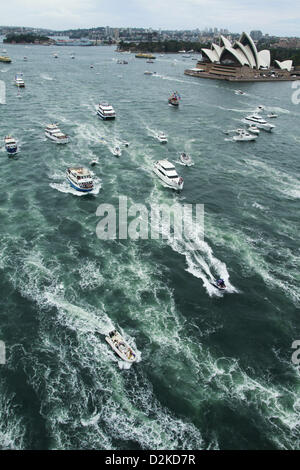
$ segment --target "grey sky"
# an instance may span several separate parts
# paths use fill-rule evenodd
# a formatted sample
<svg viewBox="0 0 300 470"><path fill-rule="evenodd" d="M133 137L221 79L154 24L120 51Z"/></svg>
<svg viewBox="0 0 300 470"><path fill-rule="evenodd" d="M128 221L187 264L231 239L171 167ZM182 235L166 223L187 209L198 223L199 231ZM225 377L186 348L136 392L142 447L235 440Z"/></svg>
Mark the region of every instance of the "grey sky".
<svg viewBox="0 0 300 470"><path fill-rule="evenodd" d="M153 0L0 0L1 15L0 20L1 25L20 25L55 29L84 28L107 25L114 27L151 27L155 29L190 29L210 27L227 28L233 32L249 31L253 29L260 29L266 33L281 35L299 36L300 32L300 2L292 0Z"/></svg>

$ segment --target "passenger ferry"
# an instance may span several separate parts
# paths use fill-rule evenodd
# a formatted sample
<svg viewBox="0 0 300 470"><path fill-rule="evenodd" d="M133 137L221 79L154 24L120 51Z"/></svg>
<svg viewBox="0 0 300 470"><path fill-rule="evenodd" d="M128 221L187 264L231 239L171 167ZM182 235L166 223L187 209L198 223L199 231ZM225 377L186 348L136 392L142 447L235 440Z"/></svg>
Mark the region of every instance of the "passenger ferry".
<svg viewBox="0 0 300 470"><path fill-rule="evenodd" d="M97 114L101 119L106 120L110 120L115 119L116 115L114 108L109 104L107 103L100 103L98 107Z"/></svg>
<svg viewBox="0 0 300 470"><path fill-rule="evenodd" d="M18 149L17 147L17 143L15 139L10 136L7 136L4 138L5 148L8 153L8 154L12 155L16 154Z"/></svg>
<svg viewBox="0 0 300 470"><path fill-rule="evenodd" d="M11 63L11 58L7 56L0 56L0 62Z"/></svg>
<svg viewBox="0 0 300 470"><path fill-rule="evenodd" d="M136 354L133 350L119 333L115 330L113 330L104 338L118 356L124 361L130 363L132 363L136 361Z"/></svg>
<svg viewBox="0 0 300 470"><path fill-rule="evenodd" d="M157 58L150 53L138 53L134 56L137 58L153 59Z"/></svg>
<svg viewBox="0 0 300 470"><path fill-rule="evenodd" d="M163 182L167 186L173 189L178 190L183 190L184 181L182 177L179 177L173 164L166 159L164 160L156 161L154 164L153 170L156 174Z"/></svg>
<svg viewBox="0 0 300 470"><path fill-rule="evenodd" d="M17 87L25 87L25 83L23 77L23 73L19 73L15 75L15 83Z"/></svg>
<svg viewBox="0 0 300 470"><path fill-rule="evenodd" d="M65 144L69 142L69 136L68 136L62 132L56 124L49 124L45 129L45 136L47 137L51 140L59 144Z"/></svg>
<svg viewBox="0 0 300 470"><path fill-rule="evenodd" d="M84 192L88 192L92 191L94 187L94 183L91 175L88 169L84 167L68 167L66 173L66 177L72 187L78 191Z"/></svg>

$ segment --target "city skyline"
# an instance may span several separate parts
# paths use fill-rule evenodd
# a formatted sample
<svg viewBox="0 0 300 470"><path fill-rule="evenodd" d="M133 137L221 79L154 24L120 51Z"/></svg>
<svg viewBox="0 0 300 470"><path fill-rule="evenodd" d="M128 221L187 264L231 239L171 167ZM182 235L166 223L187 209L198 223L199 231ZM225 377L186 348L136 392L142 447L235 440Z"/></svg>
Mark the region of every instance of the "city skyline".
<svg viewBox="0 0 300 470"><path fill-rule="evenodd" d="M50 3L43 0L27 0L25 5L21 0L11 0L1 12L1 24L7 26L20 26L58 30L93 28L102 25L109 25L113 28L135 27L168 30L201 30L212 28L227 29L234 34L244 30L261 30L275 36L298 36L300 23L300 5L296 5L292 0L254 0L250 3L236 0L229 0L225 2L221 0L171 0L166 0L162 3L157 0L153 0L150 4L144 0L129 0L125 3L120 0L61 0L54 0Z"/></svg>

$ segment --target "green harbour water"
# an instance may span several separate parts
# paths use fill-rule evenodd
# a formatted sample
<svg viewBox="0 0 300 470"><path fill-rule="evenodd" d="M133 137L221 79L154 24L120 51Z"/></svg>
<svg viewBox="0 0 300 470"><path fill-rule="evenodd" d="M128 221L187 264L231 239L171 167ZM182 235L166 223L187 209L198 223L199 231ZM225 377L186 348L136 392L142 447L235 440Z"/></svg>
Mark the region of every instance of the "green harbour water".
<svg viewBox="0 0 300 470"><path fill-rule="evenodd" d="M2 188L0 192L0 286L1 290L0 339L6 346L6 365L0 365L0 449L300 449L300 396L299 367L292 363L292 342L300 339L299 314L299 291L300 105L293 104L291 82L236 84L184 76L184 69L195 66L196 62L178 55L157 56L153 65L130 54L117 54L113 47L56 47L4 45L13 63L0 65L0 79L6 84L6 104L0 105L0 155ZM195 251L187 241L169 238L156 240L100 240L96 234L98 205L106 203L117 207L120 195L128 197L128 204L204 204L204 239ZM265 106L265 114L275 112L279 117L270 121L277 126L271 134L262 131L255 142L236 143L223 131L243 126L241 120L260 105ZM96 194L80 195L66 183L65 170L69 165L88 165L94 157L100 161L93 169L96 180ZM104 340L105 334L117 327L138 353L139 361L126 369ZM168 157L185 181L181 194L163 187L152 170L153 161ZM54 121L70 136L70 143L61 147L45 138L44 127ZM95 115L99 101L109 101L117 112L116 121L104 122ZM19 141L18 157L8 158L2 139L10 133ZM229 288L227 293L220 293L210 282L216 277L224 277ZM13 76L23 71L26 86L18 98ZM168 107L167 98L176 89L182 97L179 109ZM191 168L180 165L179 154L185 150L195 161ZM130 144L118 159L112 155L112 148L126 140ZM161 129L169 137L164 147L153 136ZM146 70L156 71L154 76L143 75ZM117 64L118 59L129 61L128 65ZM239 87L246 95L234 94Z"/></svg>

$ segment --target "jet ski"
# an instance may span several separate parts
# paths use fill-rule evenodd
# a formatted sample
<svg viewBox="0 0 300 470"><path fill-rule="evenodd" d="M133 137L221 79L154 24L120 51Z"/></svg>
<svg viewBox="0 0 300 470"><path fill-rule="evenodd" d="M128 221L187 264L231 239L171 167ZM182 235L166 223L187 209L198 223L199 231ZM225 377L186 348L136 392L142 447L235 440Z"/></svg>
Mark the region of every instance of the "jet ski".
<svg viewBox="0 0 300 470"><path fill-rule="evenodd" d="M226 285L223 279L217 279L211 284L214 286L218 289L223 291L226 290Z"/></svg>

